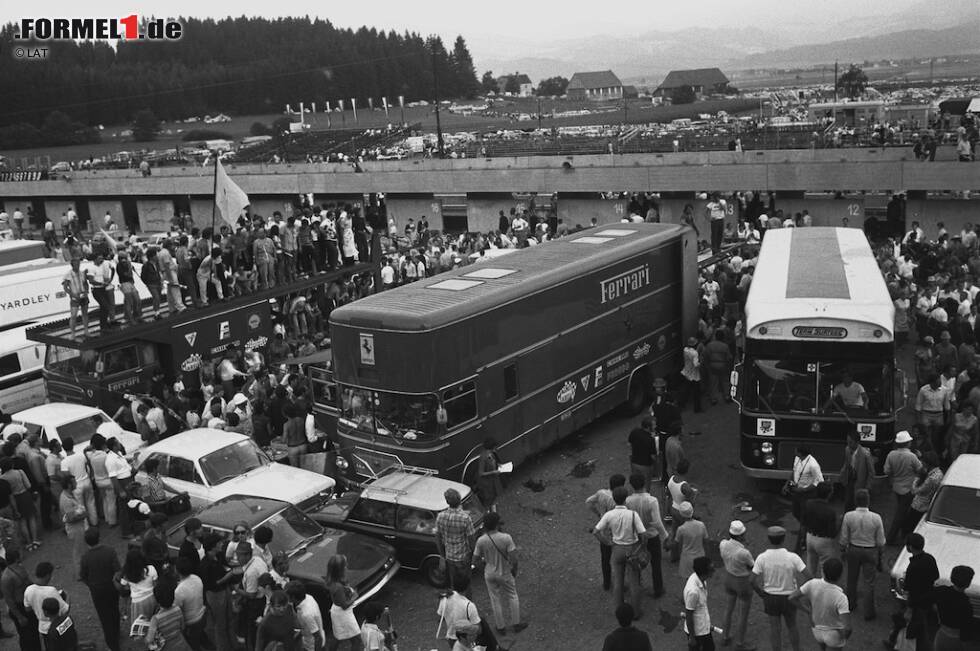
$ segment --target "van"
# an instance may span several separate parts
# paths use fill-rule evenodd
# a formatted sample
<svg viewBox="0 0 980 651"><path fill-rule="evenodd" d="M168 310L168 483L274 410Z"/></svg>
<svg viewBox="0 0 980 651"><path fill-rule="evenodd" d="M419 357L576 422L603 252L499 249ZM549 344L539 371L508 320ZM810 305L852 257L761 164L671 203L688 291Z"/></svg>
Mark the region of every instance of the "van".
<svg viewBox="0 0 980 651"><path fill-rule="evenodd" d="M25 333L27 325L0 332L0 413L9 415L42 404L47 400L42 375L44 361L44 345L27 339Z"/></svg>

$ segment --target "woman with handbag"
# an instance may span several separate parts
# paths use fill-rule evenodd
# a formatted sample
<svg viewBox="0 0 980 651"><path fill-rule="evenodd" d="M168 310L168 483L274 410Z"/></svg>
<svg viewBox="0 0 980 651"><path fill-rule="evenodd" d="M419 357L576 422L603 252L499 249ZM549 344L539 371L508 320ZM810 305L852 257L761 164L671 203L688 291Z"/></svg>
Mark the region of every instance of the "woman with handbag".
<svg viewBox="0 0 980 651"><path fill-rule="evenodd" d="M66 534L72 544L72 564L76 569L80 567L80 560L85 550L84 533L88 526L86 510L78 494L75 479L71 474L61 476L59 480L62 487L62 491L59 497L59 505Z"/></svg>
<svg viewBox="0 0 980 651"><path fill-rule="evenodd" d="M146 562L140 549L130 549L127 553L122 569L116 576L116 583L121 593L128 594L130 598L130 621L135 622L141 615L145 619L150 619L156 610L157 604L154 597L154 589L158 580L158 573L154 566Z"/></svg>
<svg viewBox="0 0 980 651"><path fill-rule="evenodd" d="M340 648L341 642L348 641L350 651L363 651L363 646L360 629L354 614L353 605L357 597L357 591L347 583L346 573L347 567L347 558L343 555L333 555L327 563L326 583L332 602L330 613L332 629L332 634L328 641L328 651L335 651Z"/></svg>
<svg viewBox="0 0 980 651"><path fill-rule="evenodd" d="M174 605L175 584L166 581L157 584L153 590L153 595L159 607L150 619L145 639L147 650L152 651L192 651L183 635L183 617L181 609Z"/></svg>

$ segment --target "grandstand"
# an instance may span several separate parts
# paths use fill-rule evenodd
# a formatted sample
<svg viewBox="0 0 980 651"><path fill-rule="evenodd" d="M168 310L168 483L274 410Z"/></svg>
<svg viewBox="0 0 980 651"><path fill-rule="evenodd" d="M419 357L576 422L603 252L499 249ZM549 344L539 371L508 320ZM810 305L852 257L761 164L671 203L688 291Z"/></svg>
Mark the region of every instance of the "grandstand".
<svg viewBox="0 0 980 651"><path fill-rule="evenodd" d="M268 163L277 156L283 162L307 162L310 158L333 162L343 161L347 157L354 159L363 152L367 152L364 158L369 159L376 157L376 152L383 151L412 134L418 126L390 129L375 129L363 130L345 129L305 132L288 135L283 143L273 140L239 151L235 160L240 163Z"/></svg>

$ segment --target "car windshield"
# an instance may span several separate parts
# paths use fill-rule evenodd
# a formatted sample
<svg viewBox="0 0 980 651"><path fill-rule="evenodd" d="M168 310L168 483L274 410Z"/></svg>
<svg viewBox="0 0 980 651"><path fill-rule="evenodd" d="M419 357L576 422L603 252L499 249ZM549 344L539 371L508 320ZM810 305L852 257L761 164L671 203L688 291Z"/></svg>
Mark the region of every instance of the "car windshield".
<svg viewBox="0 0 980 651"><path fill-rule="evenodd" d="M320 525L305 514L293 506L289 506L281 512L277 513L262 524L272 529L273 537L269 545L273 552L284 552L288 555L315 540L322 534L323 529Z"/></svg>
<svg viewBox="0 0 980 651"><path fill-rule="evenodd" d="M940 487L932 504L927 517L927 521L938 524L951 526L980 531L980 492L975 488L947 485Z"/></svg>
<svg viewBox="0 0 980 651"><path fill-rule="evenodd" d="M344 426L374 435L388 436L405 441L432 439L436 436L436 413L438 405L436 396L432 394L405 394L390 392L373 391L351 387L342 387L342 411L340 422Z"/></svg>
<svg viewBox="0 0 980 651"><path fill-rule="evenodd" d="M748 365L745 398L747 408L766 412L806 413L889 414L892 407L892 366L887 363L859 362L832 362L798 359L755 359Z"/></svg>
<svg viewBox="0 0 980 651"><path fill-rule="evenodd" d="M246 439L232 444L206 455L200 459L200 465L206 480L211 487L217 485L255 469L272 463L266 454L259 449L251 439Z"/></svg>
<svg viewBox="0 0 980 651"><path fill-rule="evenodd" d="M98 427L104 423L112 422L108 416L101 412L96 412L94 414L59 425L56 428L59 437L62 441L71 436L76 445L80 443L88 442L96 432Z"/></svg>

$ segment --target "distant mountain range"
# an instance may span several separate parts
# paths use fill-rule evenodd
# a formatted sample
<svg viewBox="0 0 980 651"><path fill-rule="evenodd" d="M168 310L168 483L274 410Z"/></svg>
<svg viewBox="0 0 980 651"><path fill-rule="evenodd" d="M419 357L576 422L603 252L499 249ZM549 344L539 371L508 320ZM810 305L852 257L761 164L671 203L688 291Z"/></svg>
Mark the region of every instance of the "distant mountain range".
<svg viewBox="0 0 980 651"><path fill-rule="evenodd" d="M927 0L904 11L872 18L835 22L781 24L778 31L754 27L692 28L675 31L649 31L637 34L598 35L584 39L537 40L533 43L508 39L499 35L484 38L474 35L467 38L479 72L491 70L498 75L517 71L528 74L535 83L544 78L558 75L569 77L576 71L612 69L620 78L643 84L657 84L669 70L716 66L728 71L756 68L782 68L807 66L838 61L846 63L885 59L900 59L974 53L980 53L980 8L976 0L946 0L939 6Z"/></svg>

